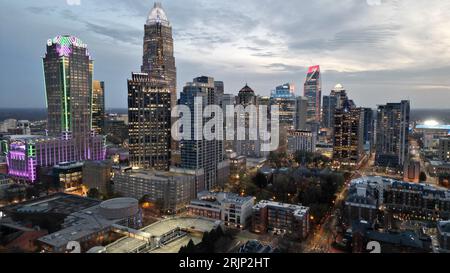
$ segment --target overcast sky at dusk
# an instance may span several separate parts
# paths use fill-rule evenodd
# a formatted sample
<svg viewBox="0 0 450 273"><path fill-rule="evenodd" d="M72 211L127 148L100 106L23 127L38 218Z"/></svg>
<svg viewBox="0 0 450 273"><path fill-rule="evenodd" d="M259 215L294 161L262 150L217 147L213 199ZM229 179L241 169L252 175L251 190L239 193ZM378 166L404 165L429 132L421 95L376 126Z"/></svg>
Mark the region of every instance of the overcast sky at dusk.
<svg viewBox="0 0 450 273"><path fill-rule="evenodd" d="M236 93L247 83L260 95L268 95L275 86L288 82L295 82L297 95L303 94L303 83L308 65L320 64L323 72L323 94L327 95L336 83L341 83L358 106L370 107L409 98L413 108L450 108L450 0L423 1L419 0L317 0L313 1L293 0L168 0L161 1L173 27L179 92L186 82L197 76L206 75L225 82L226 93ZM106 81L106 107L126 107L127 81L132 71L138 72L141 64L143 29L146 18L153 5L153 0L79 0L81 5L73 5L78 0L1 0L0 49L2 61L0 75L0 107L45 107L45 102L42 63L41 59L45 52L46 40L60 34L73 34L86 43L95 61L94 78Z"/></svg>

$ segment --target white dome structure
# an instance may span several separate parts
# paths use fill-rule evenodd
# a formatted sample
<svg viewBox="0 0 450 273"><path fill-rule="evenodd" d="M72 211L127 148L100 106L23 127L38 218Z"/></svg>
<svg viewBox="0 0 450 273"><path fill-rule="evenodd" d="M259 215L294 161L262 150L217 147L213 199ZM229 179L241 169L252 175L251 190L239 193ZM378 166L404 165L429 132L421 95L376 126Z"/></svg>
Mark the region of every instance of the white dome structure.
<svg viewBox="0 0 450 273"><path fill-rule="evenodd" d="M148 16L146 24L149 25L158 24L158 23L163 25L166 26L170 27L170 23L164 10L162 7L162 5L160 2L156 2L153 7Z"/></svg>
<svg viewBox="0 0 450 273"><path fill-rule="evenodd" d="M336 84L333 90L339 91L344 90L345 90L343 86L344 85L337 83L339 84Z"/></svg>

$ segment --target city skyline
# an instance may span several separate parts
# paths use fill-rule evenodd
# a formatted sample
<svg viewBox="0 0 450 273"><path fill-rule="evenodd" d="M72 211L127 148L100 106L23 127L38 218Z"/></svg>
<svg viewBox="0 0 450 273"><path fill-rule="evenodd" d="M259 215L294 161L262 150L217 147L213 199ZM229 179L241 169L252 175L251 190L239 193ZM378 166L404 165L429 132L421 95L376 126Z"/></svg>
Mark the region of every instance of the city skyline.
<svg viewBox="0 0 450 273"><path fill-rule="evenodd" d="M252 86L257 94L268 95L278 85L287 82L295 82L297 95L301 95L304 76L309 66L320 64L323 76L323 93L328 93L336 83L342 83L358 105L374 108L389 101L408 99L412 101L412 108L446 108L445 104L450 98L447 60L450 55L447 42L450 38L443 10L448 10L449 4L444 1L436 1L432 6L416 1L381 1L381 5L372 5L365 1L341 1L325 7L326 1L314 3L299 3L295 1L285 1L281 4L270 1L244 1L236 10L236 2L215 3L198 0L189 0L180 5L179 1L161 1L174 26L175 55L179 74L177 84L178 96L184 84L194 77L202 74L224 80L226 93L236 94L245 82ZM1 27L0 35L3 42L0 46L5 65L1 74L0 107L12 107L4 101L16 101L15 107L45 107L45 99L43 95L42 67L39 61L45 51L44 41L62 33L75 35L88 44L96 64L96 78L104 80L109 90L106 99L107 108L126 108L126 85L124 81L128 76L129 71L137 71L142 52L142 29L153 2L141 1L125 2L121 1L109 2L83 0L80 5L69 5L64 1L53 1L6 3L0 12L5 22ZM14 82L12 75L22 73L28 77L27 81ZM23 38L7 39L17 33L24 33ZM245 36L235 29L249 29ZM16 54L10 54L10 48L15 48ZM30 99L20 100L24 95ZM265 20L270 16L270 24ZM255 11L256 3L260 7Z"/></svg>

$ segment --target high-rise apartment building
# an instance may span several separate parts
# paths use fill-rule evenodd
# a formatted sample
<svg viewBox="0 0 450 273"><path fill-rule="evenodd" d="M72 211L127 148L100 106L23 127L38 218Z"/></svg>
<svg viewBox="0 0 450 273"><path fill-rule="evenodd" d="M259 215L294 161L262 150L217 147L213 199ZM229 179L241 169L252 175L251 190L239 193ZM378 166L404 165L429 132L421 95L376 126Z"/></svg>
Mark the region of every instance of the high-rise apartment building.
<svg viewBox="0 0 450 273"><path fill-rule="evenodd" d="M381 105L378 107L377 118L376 141L376 163L378 166L395 168L402 168L408 159L409 151L408 141L409 133L410 109L410 101L402 101L399 103L389 103L385 105Z"/></svg>
<svg viewBox="0 0 450 273"><path fill-rule="evenodd" d="M439 139L439 143L438 154L440 159L444 161L450 162L450 137L445 137L447 138L441 138Z"/></svg>
<svg viewBox="0 0 450 273"><path fill-rule="evenodd" d="M355 166L359 164L364 153L364 148L363 144L364 140L364 114L361 108L352 108L347 102L342 109L336 109L334 125L334 136L333 159L340 163L341 166Z"/></svg>
<svg viewBox="0 0 450 273"><path fill-rule="evenodd" d="M190 131L191 139L184 139L180 141L181 157L181 162L180 167L184 169L193 170L199 175L204 175L204 183L197 185L197 192L213 189L218 186L223 186L228 177L229 169L229 163L225 160L224 145L224 141L216 139L208 140L204 137L202 124L206 124L211 118L205 118L196 111L203 111L206 106L215 104L217 100L215 92L214 78L203 76L194 79L193 81L186 84L180 97L180 104L189 107L191 114L191 122ZM201 104L197 105L197 100L201 100Z"/></svg>

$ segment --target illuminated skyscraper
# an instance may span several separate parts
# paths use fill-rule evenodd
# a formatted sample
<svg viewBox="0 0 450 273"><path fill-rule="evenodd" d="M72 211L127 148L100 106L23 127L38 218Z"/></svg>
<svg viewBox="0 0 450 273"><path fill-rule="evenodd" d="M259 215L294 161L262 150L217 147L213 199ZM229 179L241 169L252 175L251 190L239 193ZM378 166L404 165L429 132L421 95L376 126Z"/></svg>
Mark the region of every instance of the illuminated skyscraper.
<svg viewBox="0 0 450 273"><path fill-rule="evenodd" d="M104 132L105 120L105 85L103 81L99 81L95 80L93 83L93 88L92 111L92 129L99 134L103 133Z"/></svg>
<svg viewBox="0 0 450 273"><path fill-rule="evenodd" d="M171 141L171 92L166 81L159 79L153 79L146 73L132 73L132 78L128 80L128 102L129 124L129 142L130 162L133 167L145 168L159 170L168 170L170 165L171 153L170 147Z"/></svg>
<svg viewBox="0 0 450 273"><path fill-rule="evenodd" d="M342 109L345 103L349 101L346 91L341 84L337 84L331 91L329 96L323 96L322 121L322 127L330 129L334 129L334 116L336 109ZM352 101L349 102L352 103Z"/></svg>
<svg viewBox="0 0 450 273"><path fill-rule="evenodd" d="M334 136L333 159L339 162L343 166L348 166L355 167L360 161L364 152L364 113L362 108L353 108L348 100L342 107L344 108L336 109L334 117Z"/></svg>
<svg viewBox="0 0 450 273"><path fill-rule="evenodd" d="M176 92L176 75L175 60L173 54L173 47L172 28L160 3L155 3L149 14L144 28L143 59L140 73L132 73L132 77L128 82L129 139L130 163L134 167L162 170L168 170L171 163L171 147L175 147L171 140L171 110L176 104L177 99Z"/></svg>
<svg viewBox="0 0 450 273"><path fill-rule="evenodd" d="M408 159L409 151L408 143L410 114L410 101L402 101L399 103L389 103L385 105L380 105L378 108L377 117L376 140L376 164L379 166L395 168L402 168Z"/></svg>
<svg viewBox="0 0 450 273"><path fill-rule="evenodd" d="M174 54L174 44L172 34L172 27L161 4L157 2L149 13L147 21L145 25L145 31L143 47L143 63L140 71L144 73L149 73L152 78L167 80L171 94L171 103L172 107L176 105L177 101L176 86L176 70Z"/></svg>
<svg viewBox="0 0 450 273"><path fill-rule="evenodd" d="M48 134L54 136L60 136L64 132L70 132L74 138L78 138L86 136L90 134L92 127L92 86L93 62L89 55L86 44L76 37L72 36L58 36L47 41L47 51L43 60L43 64L45 81L48 112Z"/></svg>
<svg viewBox="0 0 450 273"><path fill-rule="evenodd" d="M308 69L306 80L304 86L304 95L308 100L307 118L307 122L313 122L320 123L321 119L321 101L322 97L321 88L321 83L320 66L316 65L318 66L313 66Z"/></svg>
<svg viewBox="0 0 450 273"><path fill-rule="evenodd" d="M295 127L296 107L295 86L291 83L287 83L280 86L277 86L270 97L270 101L271 105L279 105L279 113L280 125L284 125L288 128L292 128Z"/></svg>

